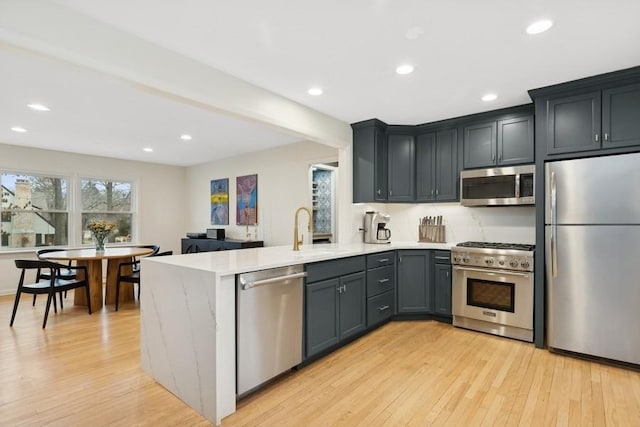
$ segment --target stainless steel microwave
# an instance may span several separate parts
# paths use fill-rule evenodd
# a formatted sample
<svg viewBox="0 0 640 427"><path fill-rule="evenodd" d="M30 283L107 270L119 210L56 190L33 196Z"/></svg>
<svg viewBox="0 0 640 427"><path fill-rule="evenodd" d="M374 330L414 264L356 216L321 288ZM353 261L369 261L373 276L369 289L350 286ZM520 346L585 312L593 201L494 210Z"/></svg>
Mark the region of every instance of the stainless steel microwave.
<svg viewBox="0 0 640 427"><path fill-rule="evenodd" d="M462 206L494 206L517 205L535 205L535 186L534 177L535 165L518 166L472 170L462 171L460 175L460 201Z"/></svg>

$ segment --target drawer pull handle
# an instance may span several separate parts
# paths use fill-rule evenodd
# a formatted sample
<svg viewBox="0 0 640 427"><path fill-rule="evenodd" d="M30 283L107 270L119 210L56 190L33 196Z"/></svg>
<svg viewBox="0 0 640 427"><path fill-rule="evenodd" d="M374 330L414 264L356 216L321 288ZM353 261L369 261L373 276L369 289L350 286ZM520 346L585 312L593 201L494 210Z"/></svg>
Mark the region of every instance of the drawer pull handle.
<svg viewBox="0 0 640 427"><path fill-rule="evenodd" d="M390 307L391 306L386 305L378 307L378 310L381 311L381 312L386 310L390 308Z"/></svg>
<svg viewBox="0 0 640 427"><path fill-rule="evenodd" d="M388 262L389 260L388 258L384 258L382 259L378 259L378 262L382 263L383 262Z"/></svg>
<svg viewBox="0 0 640 427"><path fill-rule="evenodd" d="M388 282L390 280L387 278L383 279L379 279L378 281L380 285L381 284Z"/></svg>

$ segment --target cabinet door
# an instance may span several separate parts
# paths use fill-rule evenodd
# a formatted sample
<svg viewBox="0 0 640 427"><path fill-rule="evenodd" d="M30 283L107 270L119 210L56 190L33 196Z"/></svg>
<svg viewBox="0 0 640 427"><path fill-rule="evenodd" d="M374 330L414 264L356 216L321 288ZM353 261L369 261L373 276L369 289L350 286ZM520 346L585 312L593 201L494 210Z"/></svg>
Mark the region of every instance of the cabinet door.
<svg viewBox="0 0 640 427"><path fill-rule="evenodd" d="M375 152L374 175L374 201L386 201L388 197L388 170L387 147L387 139L385 134L382 130L375 128L374 136Z"/></svg>
<svg viewBox="0 0 640 427"><path fill-rule="evenodd" d="M434 299L435 313L443 315L451 315L451 266L444 264L434 264Z"/></svg>
<svg viewBox="0 0 640 427"><path fill-rule="evenodd" d="M410 135L394 135L388 135L388 201L409 202L414 200L415 196L415 192L414 188L415 182L415 148L414 137Z"/></svg>
<svg viewBox="0 0 640 427"><path fill-rule="evenodd" d="M387 197L387 147L386 138L383 130L373 124L370 126L354 129L353 136L353 203L363 202L384 201Z"/></svg>
<svg viewBox="0 0 640 427"><path fill-rule="evenodd" d="M529 116L498 121L497 126L497 155L498 153L497 161L498 165L504 166L516 164L534 163L534 120L533 115Z"/></svg>
<svg viewBox="0 0 640 427"><path fill-rule="evenodd" d="M433 133L418 135L416 142L416 201L431 201L435 199L436 182L435 178L436 162L435 164L436 134Z"/></svg>
<svg viewBox="0 0 640 427"><path fill-rule="evenodd" d="M602 96L602 135L603 139L602 144L602 148L610 148L636 145L640 145L640 84L631 85L603 91Z"/></svg>
<svg viewBox="0 0 640 427"><path fill-rule="evenodd" d="M497 125L495 121L477 124L464 127L464 156L463 165L465 169L469 168L488 167L495 165L496 161L496 133Z"/></svg>
<svg viewBox="0 0 640 427"><path fill-rule="evenodd" d="M599 91L579 95L554 98L549 98L547 106L548 125L547 134L547 154L554 154L585 151L601 148L600 132L601 114L601 97Z"/></svg>
<svg viewBox="0 0 640 427"><path fill-rule="evenodd" d="M341 340L365 329L366 325L366 276L364 272L360 272L340 278L341 291L339 294L339 339Z"/></svg>
<svg viewBox="0 0 640 427"><path fill-rule="evenodd" d="M339 308L338 294L339 296L340 283L339 279L333 279L306 285L305 291L306 303L305 319L306 341L306 355L310 356L331 346L338 343L339 337L338 323L339 315L338 306Z"/></svg>
<svg viewBox="0 0 640 427"><path fill-rule="evenodd" d="M435 199L439 201L451 201L458 200L458 184L459 180L458 159L458 145L457 136L458 134L456 129L438 131L436 135L435 166L436 171L435 176L436 186Z"/></svg>
<svg viewBox="0 0 640 427"><path fill-rule="evenodd" d="M426 313L431 311L430 266L430 252L426 250L419 250L417 251L398 251L398 264L397 269L398 273L397 290L398 294L397 305L397 313Z"/></svg>

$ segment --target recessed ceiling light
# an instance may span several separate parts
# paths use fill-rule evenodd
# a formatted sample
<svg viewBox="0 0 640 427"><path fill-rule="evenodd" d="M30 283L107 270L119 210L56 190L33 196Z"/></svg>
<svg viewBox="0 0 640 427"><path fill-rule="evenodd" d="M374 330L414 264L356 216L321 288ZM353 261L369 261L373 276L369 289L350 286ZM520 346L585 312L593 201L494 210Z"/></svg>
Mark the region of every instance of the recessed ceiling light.
<svg viewBox="0 0 640 427"><path fill-rule="evenodd" d="M192 136L187 134L184 134L180 136L180 139L182 140L189 141L187 140L192 140Z"/></svg>
<svg viewBox="0 0 640 427"><path fill-rule="evenodd" d="M153 148L149 147L145 147L144 149L143 147L143 151L148 152L153 152Z"/></svg>
<svg viewBox="0 0 640 427"><path fill-rule="evenodd" d="M412 73L414 71L414 67L412 65L408 64L404 64L399 66L396 68L396 73L402 75L404 75Z"/></svg>
<svg viewBox="0 0 640 427"><path fill-rule="evenodd" d="M548 20L544 19L546 20L541 20L534 22L531 24L526 28L526 32L531 35L538 34L543 32L546 31L551 28L553 24L551 20Z"/></svg>
<svg viewBox="0 0 640 427"><path fill-rule="evenodd" d="M313 87L308 90L308 93L313 96L318 96L323 94L323 90L321 88L315 87Z"/></svg>
<svg viewBox="0 0 640 427"><path fill-rule="evenodd" d="M28 104L27 106L32 109L37 111L41 111L46 112L51 110L46 106L41 104L34 103L32 104Z"/></svg>
<svg viewBox="0 0 640 427"><path fill-rule="evenodd" d="M15 132L20 133L24 133L28 131L26 129L21 127L15 126L16 127L11 127L10 129Z"/></svg>
<svg viewBox="0 0 640 427"><path fill-rule="evenodd" d="M495 94L494 93L490 93L483 95L481 99L483 100L481 101L487 102L496 100L499 97Z"/></svg>

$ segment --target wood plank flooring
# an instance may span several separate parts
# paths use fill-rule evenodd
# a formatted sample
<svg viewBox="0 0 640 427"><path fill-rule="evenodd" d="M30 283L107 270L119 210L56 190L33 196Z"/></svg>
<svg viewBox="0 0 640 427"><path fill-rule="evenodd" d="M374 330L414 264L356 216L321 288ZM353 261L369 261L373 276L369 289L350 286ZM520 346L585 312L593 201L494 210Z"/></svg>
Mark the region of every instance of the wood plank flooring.
<svg viewBox="0 0 640 427"><path fill-rule="evenodd" d="M223 420L223 426L534 426L640 426L640 372L553 354L529 344L456 328L435 322L414 321L390 323L328 356L284 377L265 389L239 402L237 412ZM210 425L207 421L143 373L139 366L139 312L136 303L127 303L116 313L111 305L89 316L83 307L73 307L71 295L63 312L51 315L46 330L41 329L45 298L41 296L33 308L29 296L23 297L13 329L8 326L14 297L5 296L0 299L0 425L15 426L49 425L54 426L189 426Z"/></svg>

